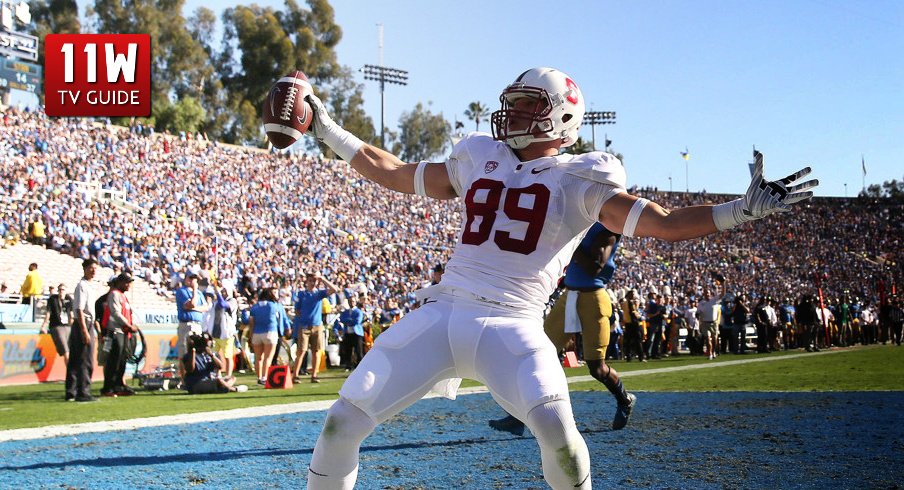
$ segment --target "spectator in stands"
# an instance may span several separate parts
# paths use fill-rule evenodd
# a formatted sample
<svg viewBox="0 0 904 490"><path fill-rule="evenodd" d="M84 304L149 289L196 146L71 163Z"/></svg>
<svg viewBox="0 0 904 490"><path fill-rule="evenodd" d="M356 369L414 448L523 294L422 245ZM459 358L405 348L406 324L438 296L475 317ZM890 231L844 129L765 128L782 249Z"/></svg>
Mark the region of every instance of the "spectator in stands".
<svg viewBox="0 0 904 490"><path fill-rule="evenodd" d="M457 233L453 225L457 215L454 201L399 200L359 177L354 170L310 155L269 153L152 133L149 128L141 131L120 131L114 126L95 127L88 118L49 118L41 112L10 109L4 113L9 122L0 126L0 168L5 194L19 204L0 210L0 235L9 247L28 233L27 226L39 215L55 245L82 259L93 257L123 268L131 261L133 274L158 281L153 268L159 268L160 283L166 283L172 270L175 281L158 289L166 297L182 285L182 272L203 261L212 262L211 236L219 234L220 277L230 275L246 296L263 285L274 284L279 264L328 264L322 272L340 283L372 295L375 306L393 298L401 307L414 303L408 294L418 287L432 264L446 262ZM879 295L874 286L879 271L904 284L904 249L900 245L900 219L904 206L889 200L816 198L793 214L786 214L762 227L737 229L733 234L711 236L705 240L667 244L637 237L626 242L620 260L625 287L646 291L670 283L674 292L696 293L709 267L723 272L739 292L796 298L807 285L806 275L820 264L831 264L831 278L822 284L827 297L840 298L844 290L862 298ZM725 199L706 193L668 193L638 188L636 194L672 209ZM100 189L123 193L131 210L94 197ZM57 135L46 139L46 151L36 152L33 134ZM836 236L846 247L832 247L826 236ZM218 218L194 222L186 209L198 215ZM416 246L383 249L399 242ZM792 249L780 245L792 241L801 245ZM264 191L248 195L247 188ZM348 279L339 281L340 270Z"/></svg>
<svg viewBox="0 0 904 490"><path fill-rule="evenodd" d="M66 365L68 365L69 352L68 351L68 341L71 330L72 299L66 293L66 289L64 284L60 284L57 289L53 286L49 286L49 295L47 301L47 311L41 329L42 334L50 333L54 343L58 355L62 356Z"/></svg>
<svg viewBox="0 0 904 490"><path fill-rule="evenodd" d="M439 284L440 281L444 272L444 264L440 263L435 265L431 272L431 279L430 284L432 285Z"/></svg>
<svg viewBox="0 0 904 490"><path fill-rule="evenodd" d="M251 343L255 354L255 372L258 378L258 384L264 385L280 337L291 333L291 327L284 307L277 301L276 288L271 287L263 290L257 303L251 307L249 319L249 328L252 333L252 339Z"/></svg>
<svg viewBox="0 0 904 490"><path fill-rule="evenodd" d="M43 246L47 244L46 227L39 213L29 225L28 236L28 241L34 244Z"/></svg>
<svg viewBox="0 0 904 490"><path fill-rule="evenodd" d="M6 282L2 282L0 285L0 303L4 303L11 302L12 295L9 292L8 286Z"/></svg>
<svg viewBox="0 0 904 490"><path fill-rule="evenodd" d="M182 359L187 352L187 339L190 333L198 334L202 332L202 321L204 312L209 310L210 304L198 284L198 274L191 272L187 272L183 287L175 291L175 299L177 308L179 324L177 330L177 351L179 359Z"/></svg>
<svg viewBox="0 0 904 490"><path fill-rule="evenodd" d="M299 374L304 356L309 346L311 353L311 383L319 383L318 373L319 369L319 354L322 349L323 323L323 300L338 291L338 287L321 276L320 272L310 272L305 275L304 288L296 293L295 310L296 319L294 324L297 331L296 358L293 372L296 382L300 381ZM316 288L322 282L327 288Z"/></svg>
<svg viewBox="0 0 904 490"><path fill-rule="evenodd" d="M43 292L43 280L38 271L38 263L31 263L28 269L29 271L24 280L20 288L20 293L22 297L21 304L26 304L35 305L35 300L38 299Z"/></svg>
<svg viewBox="0 0 904 490"><path fill-rule="evenodd" d="M129 272L123 272L112 280L112 287L109 293L102 323L105 333L103 349L106 353L104 368L104 383L101 392L101 396L129 396L134 394L134 390L125 385L124 378L126 364L128 357L132 354L130 338L139 331L133 320L133 312L128 298L125 293L129 291L134 278Z"/></svg>
<svg viewBox="0 0 904 490"><path fill-rule="evenodd" d="M90 402L98 400L91 395L90 387L93 374L94 356L99 331L96 326L94 311L94 292L90 282L96 274L97 266L96 260L87 259L82 262L83 276L75 288L73 303L73 327L68 342L69 357L67 364L65 386L65 400L69 401Z"/></svg>

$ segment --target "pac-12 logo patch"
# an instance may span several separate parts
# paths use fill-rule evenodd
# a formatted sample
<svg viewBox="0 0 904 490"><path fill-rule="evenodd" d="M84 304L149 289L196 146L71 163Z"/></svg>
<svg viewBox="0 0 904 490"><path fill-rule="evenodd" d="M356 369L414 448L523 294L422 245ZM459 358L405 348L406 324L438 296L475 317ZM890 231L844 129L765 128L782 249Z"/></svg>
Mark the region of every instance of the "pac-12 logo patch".
<svg viewBox="0 0 904 490"><path fill-rule="evenodd" d="M485 173L488 174L492 172L498 167L499 163L496 161L487 161L485 165Z"/></svg>

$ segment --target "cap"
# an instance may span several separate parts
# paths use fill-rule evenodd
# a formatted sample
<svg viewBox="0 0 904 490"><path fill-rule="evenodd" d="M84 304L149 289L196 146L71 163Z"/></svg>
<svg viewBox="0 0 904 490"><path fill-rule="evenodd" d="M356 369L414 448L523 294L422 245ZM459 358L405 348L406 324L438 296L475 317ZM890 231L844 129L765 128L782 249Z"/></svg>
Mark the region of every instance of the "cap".
<svg viewBox="0 0 904 490"><path fill-rule="evenodd" d="M189 272L185 274L185 279L197 278L199 277L197 273L193 272Z"/></svg>
<svg viewBox="0 0 904 490"><path fill-rule="evenodd" d="M433 268L433 272L440 272L440 273L444 272L444 265L440 263L439 263Z"/></svg>
<svg viewBox="0 0 904 490"><path fill-rule="evenodd" d="M125 271L116 276L110 281L113 283L123 283L121 282L129 283L134 281L134 279L130 272Z"/></svg>

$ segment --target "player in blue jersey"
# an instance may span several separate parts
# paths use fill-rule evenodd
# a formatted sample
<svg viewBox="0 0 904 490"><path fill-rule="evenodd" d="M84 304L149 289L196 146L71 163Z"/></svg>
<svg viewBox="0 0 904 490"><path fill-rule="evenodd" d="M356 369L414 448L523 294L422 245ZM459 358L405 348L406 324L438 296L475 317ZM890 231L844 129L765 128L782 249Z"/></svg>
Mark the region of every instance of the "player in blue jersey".
<svg viewBox="0 0 904 490"><path fill-rule="evenodd" d="M563 283L567 291L558 298L544 323L544 330L559 352L567 344L574 332L582 332L584 358L590 374L604 385L614 395L618 406L612 426L615 431L625 427L636 402L636 397L626 391L616 371L605 362L605 355L610 339L610 319L614 315L610 297L605 288L610 281L616 268L614 258L621 236L611 232L597 222L589 230L574 253L566 271ZM503 418L489 421L492 428L522 435L526 425L511 414Z"/></svg>

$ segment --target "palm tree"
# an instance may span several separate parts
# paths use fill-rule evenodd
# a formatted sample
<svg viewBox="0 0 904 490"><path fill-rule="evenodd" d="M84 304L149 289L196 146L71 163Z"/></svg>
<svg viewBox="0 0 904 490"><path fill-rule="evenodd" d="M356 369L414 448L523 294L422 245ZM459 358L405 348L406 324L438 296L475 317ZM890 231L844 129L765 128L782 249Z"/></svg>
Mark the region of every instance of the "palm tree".
<svg viewBox="0 0 904 490"><path fill-rule="evenodd" d="M590 152L595 151L593 147L592 142L586 140L579 136L575 142L571 147L566 150L567 153L577 154L581 154Z"/></svg>
<svg viewBox="0 0 904 490"><path fill-rule="evenodd" d="M464 114L469 120L473 120L475 123L475 131L479 131L479 125L481 121L487 121L490 114L488 108L478 101L470 103Z"/></svg>

